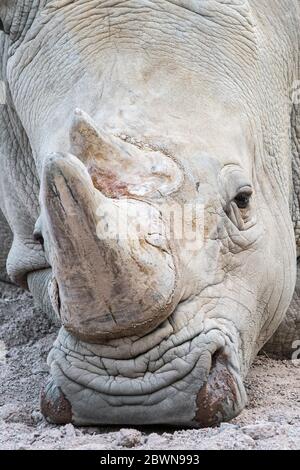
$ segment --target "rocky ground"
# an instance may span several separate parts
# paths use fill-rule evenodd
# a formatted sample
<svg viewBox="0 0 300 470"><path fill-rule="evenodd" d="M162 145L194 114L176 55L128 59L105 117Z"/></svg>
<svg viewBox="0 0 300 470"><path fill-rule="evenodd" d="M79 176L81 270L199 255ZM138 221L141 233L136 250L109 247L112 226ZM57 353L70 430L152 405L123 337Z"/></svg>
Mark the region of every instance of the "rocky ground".
<svg viewBox="0 0 300 470"><path fill-rule="evenodd" d="M30 295L20 290L4 284L0 284L0 449L91 449L104 450L133 448L138 449L191 449L300 449L300 366L289 361L276 361L264 356L259 357L252 368L247 381L249 404L246 410L232 422L213 429L189 430L176 430L168 428L119 429L115 428L74 428L71 424L64 426L53 426L46 423L40 413L38 403L39 389L47 377L46 357L56 334L56 328L34 308Z"/></svg>

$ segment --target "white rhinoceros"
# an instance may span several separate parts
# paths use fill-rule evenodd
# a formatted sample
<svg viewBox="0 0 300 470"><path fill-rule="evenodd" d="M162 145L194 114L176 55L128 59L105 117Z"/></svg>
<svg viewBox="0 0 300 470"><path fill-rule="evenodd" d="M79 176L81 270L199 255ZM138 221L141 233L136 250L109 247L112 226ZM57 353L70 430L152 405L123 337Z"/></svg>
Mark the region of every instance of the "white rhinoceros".
<svg viewBox="0 0 300 470"><path fill-rule="evenodd" d="M0 219L1 247L0 262L5 261L11 281L30 290L45 312L55 312L63 325L48 359L52 377L42 391L41 408L50 422L84 424L143 424L164 423L207 426L232 418L242 410L247 400L243 381L254 357L273 335L269 349L291 355L294 341L299 338L299 291L290 310L297 276L297 257L300 253L300 99L299 95L300 3L296 0L0 0L1 49L0 196L4 219ZM14 234L7 258L9 233ZM118 233L119 221L126 233Z"/></svg>

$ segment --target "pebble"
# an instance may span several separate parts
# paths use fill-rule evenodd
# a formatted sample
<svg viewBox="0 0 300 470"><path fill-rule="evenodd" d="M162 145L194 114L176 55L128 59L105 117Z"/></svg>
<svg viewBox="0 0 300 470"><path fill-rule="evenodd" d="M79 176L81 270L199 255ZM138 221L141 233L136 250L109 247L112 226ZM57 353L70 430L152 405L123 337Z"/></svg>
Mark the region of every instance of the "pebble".
<svg viewBox="0 0 300 470"><path fill-rule="evenodd" d="M142 433L139 431L132 429L121 429L118 434L117 441L117 445L121 447L131 448L136 447L142 444Z"/></svg>
<svg viewBox="0 0 300 470"><path fill-rule="evenodd" d="M34 424L40 423L44 419L43 416L40 411L34 410L33 412L32 410L31 417Z"/></svg>
<svg viewBox="0 0 300 470"><path fill-rule="evenodd" d="M76 435L76 431L74 427L70 422L69 424L65 425L63 429L63 433L64 433L66 437L71 438L75 437Z"/></svg>
<svg viewBox="0 0 300 470"><path fill-rule="evenodd" d="M241 428L241 431L245 434L249 436L254 440L267 439L274 437L278 432L278 427L273 424L263 423L262 424L258 424L245 426Z"/></svg>

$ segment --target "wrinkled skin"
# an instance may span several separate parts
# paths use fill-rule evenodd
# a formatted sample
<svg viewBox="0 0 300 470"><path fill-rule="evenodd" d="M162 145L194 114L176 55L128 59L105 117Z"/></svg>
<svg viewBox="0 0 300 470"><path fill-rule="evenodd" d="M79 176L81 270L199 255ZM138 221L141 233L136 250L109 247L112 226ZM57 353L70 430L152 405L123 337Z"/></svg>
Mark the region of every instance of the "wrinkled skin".
<svg viewBox="0 0 300 470"><path fill-rule="evenodd" d="M242 382L256 354L273 335L286 314L294 293L299 235L299 105L291 100L291 91L299 78L299 2L273 0L271 12L268 1L114 0L5 0L0 2L0 15L5 33L1 35L2 73L7 85L6 106L1 106L1 206L13 234L13 243L6 262L10 279L31 291L45 311L57 316L63 325L48 359L52 376L40 395L42 411L49 420L57 423L94 424L144 424L163 423L207 426L233 418L245 407L246 395ZM173 236L167 211L189 205L204 209L184 222L192 226L198 241ZM123 215L125 202L140 214L128 222L129 238L119 240L105 236L115 219ZM138 222L143 229L150 217L154 225L136 240L131 236ZM277 333L287 344L296 333ZM299 326L297 304L292 316Z"/></svg>

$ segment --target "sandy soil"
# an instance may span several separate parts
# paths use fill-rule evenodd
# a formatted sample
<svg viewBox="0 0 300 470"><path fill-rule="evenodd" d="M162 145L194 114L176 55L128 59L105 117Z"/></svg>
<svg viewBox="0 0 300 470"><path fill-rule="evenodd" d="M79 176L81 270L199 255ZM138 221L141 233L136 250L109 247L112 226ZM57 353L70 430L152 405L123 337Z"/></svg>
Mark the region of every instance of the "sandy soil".
<svg viewBox="0 0 300 470"><path fill-rule="evenodd" d="M119 429L115 428L74 428L71 424L59 427L47 424L39 412L38 398L41 385L46 379L48 372L46 362L47 354L56 335L56 328L38 311L34 308L30 295L20 290L4 284L0 285L0 449L91 449L104 450L133 448L138 449L191 449L300 449L300 361L298 366L288 361L276 361L261 355L256 361L247 380L249 404L246 410L232 422L213 429L189 430L176 430L168 428Z"/></svg>

